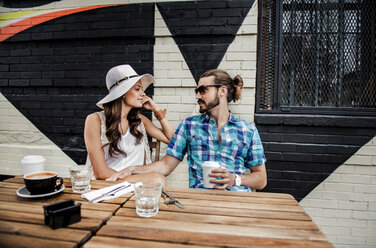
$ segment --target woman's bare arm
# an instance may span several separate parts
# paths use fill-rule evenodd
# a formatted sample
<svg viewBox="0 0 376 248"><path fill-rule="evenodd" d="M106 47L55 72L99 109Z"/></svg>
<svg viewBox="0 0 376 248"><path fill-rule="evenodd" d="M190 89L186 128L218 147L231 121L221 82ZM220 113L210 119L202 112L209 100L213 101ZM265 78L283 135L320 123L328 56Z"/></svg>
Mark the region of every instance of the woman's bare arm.
<svg viewBox="0 0 376 248"><path fill-rule="evenodd" d="M115 173L116 171L110 168L106 164L104 151L102 147L101 138L101 121L99 116L97 113L93 113L88 115L85 122L84 135L85 142L86 148L92 164L95 176L98 179L106 179Z"/></svg>

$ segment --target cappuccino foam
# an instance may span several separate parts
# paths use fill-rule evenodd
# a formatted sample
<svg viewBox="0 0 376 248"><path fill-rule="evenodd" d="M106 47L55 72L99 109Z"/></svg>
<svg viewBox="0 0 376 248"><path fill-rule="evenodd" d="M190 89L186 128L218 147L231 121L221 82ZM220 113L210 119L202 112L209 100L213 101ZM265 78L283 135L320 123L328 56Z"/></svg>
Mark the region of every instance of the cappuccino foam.
<svg viewBox="0 0 376 248"><path fill-rule="evenodd" d="M29 179L42 179L52 177L56 175L55 173L49 172L40 172L42 173L38 173L27 175L26 178Z"/></svg>

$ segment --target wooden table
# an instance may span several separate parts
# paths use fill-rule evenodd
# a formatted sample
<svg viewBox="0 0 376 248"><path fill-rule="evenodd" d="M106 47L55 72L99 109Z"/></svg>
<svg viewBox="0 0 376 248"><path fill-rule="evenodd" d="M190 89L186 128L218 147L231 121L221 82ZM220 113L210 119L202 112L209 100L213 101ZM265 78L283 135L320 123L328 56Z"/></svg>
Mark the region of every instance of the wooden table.
<svg viewBox="0 0 376 248"><path fill-rule="evenodd" d="M167 191L177 198L187 208L181 209L174 205L165 205L161 197L159 214L151 218L141 218L136 215L134 196L131 194L109 201L93 204L81 199L79 194L72 193L69 179L64 179L65 188L63 192L53 197L42 199L24 199L16 196L16 190L24 185L21 176L0 182L0 247L77 247L81 246L86 248L99 247L227 247L333 247L304 210L291 195L259 192L250 193L197 189L173 188L167 188ZM72 199L82 203L81 222L62 228L54 230L44 225L43 205L60 201L66 199ZM103 181L93 181L91 186L95 189L105 187L112 183Z"/></svg>
<svg viewBox="0 0 376 248"><path fill-rule="evenodd" d="M187 247L216 247L220 246L243 247L333 247L322 232L318 228L304 210L292 196L287 194L264 193L258 192L251 193L196 189L167 188L168 192L180 201L187 208L181 209L174 205L166 205L161 202L159 213L151 218L141 218L136 215L134 196L116 212L115 216L110 219L84 247L88 248L97 247Z"/></svg>

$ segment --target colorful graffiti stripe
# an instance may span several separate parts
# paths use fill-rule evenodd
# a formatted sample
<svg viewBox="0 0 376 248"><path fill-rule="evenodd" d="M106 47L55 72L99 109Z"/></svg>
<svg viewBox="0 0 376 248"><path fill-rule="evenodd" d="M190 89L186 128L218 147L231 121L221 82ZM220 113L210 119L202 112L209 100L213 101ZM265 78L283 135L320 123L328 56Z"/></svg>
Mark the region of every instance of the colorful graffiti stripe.
<svg viewBox="0 0 376 248"><path fill-rule="evenodd" d="M0 15L0 25L2 26L6 26L9 24L6 24L4 25L5 22L15 22L22 17L27 18L31 15L46 10L33 10L29 11L21 11L10 13Z"/></svg>
<svg viewBox="0 0 376 248"><path fill-rule="evenodd" d="M0 30L0 42L1 42L9 38L18 33L36 25L49 21L53 19L72 14L85 11L90 10L106 7L114 6L116 5L98 5L94 6L84 7L78 8L61 10L55 11L57 10L51 10L51 12L35 16L30 17L26 17L26 19L21 20L3 27ZM19 12L1 16L2 23L3 22L16 18L24 16L24 17L30 14L37 12L42 10L32 11Z"/></svg>

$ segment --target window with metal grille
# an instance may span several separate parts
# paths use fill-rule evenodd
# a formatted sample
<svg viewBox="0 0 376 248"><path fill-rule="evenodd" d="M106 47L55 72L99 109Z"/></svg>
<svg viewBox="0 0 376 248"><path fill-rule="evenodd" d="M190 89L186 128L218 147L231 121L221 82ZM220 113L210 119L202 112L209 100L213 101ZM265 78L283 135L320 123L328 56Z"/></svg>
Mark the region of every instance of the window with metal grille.
<svg viewBox="0 0 376 248"><path fill-rule="evenodd" d="M259 21L258 68L258 99L256 111L260 113L270 112L277 113L286 111L296 113L308 113L312 111L331 114L335 112L346 114L350 113L375 115L376 109L376 14L376 1L371 0L260 0L259 5L260 16Z"/></svg>

